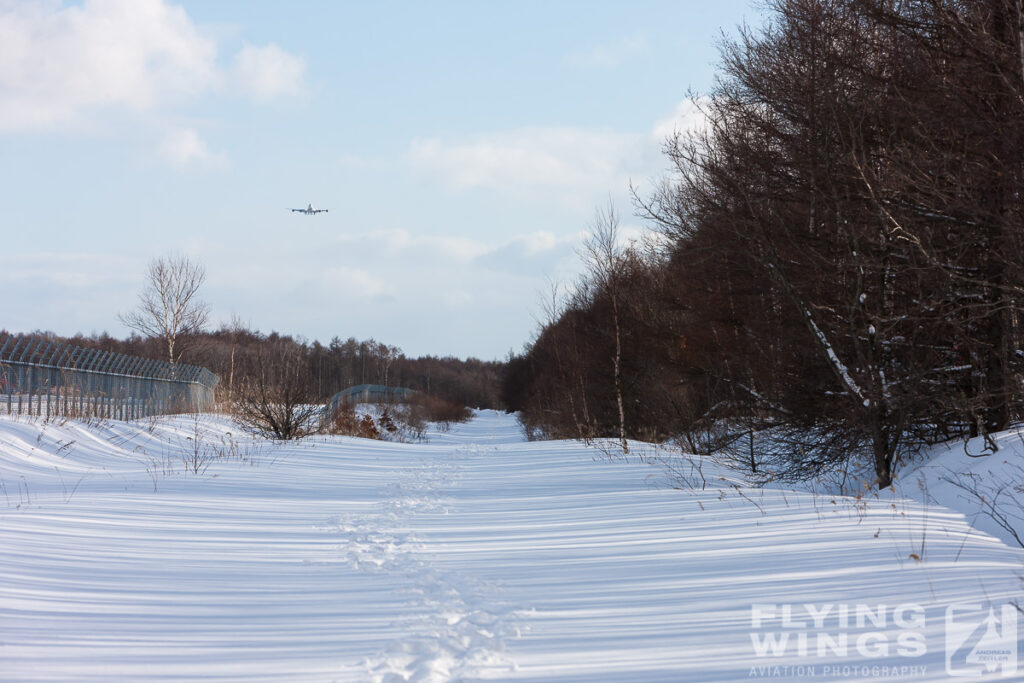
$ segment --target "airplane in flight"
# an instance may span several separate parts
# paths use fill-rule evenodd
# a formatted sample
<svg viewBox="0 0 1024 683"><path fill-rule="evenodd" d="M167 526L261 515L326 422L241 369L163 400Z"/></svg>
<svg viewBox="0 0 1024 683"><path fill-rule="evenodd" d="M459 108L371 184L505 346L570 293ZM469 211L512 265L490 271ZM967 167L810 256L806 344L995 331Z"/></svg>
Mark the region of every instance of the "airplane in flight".
<svg viewBox="0 0 1024 683"><path fill-rule="evenodd" d="M328 209L315 209L312 204L308 204L307 208L301 209L292 208L291 211L296 212L302 213L308 215L314 215L321 212L328 212Z"/></svg>

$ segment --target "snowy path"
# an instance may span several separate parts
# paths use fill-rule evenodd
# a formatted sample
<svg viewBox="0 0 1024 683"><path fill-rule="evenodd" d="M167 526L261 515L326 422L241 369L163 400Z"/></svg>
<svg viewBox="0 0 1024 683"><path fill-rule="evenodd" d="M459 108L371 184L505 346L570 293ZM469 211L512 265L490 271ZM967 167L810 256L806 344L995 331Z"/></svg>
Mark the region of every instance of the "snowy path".
<svg viewBox="0 0 1024 683"><path fill-rule="evenodd" d="M492 679L542 681L732 681L761 677L758 667L817 666L816 681L824 665L858 666L839 680L950 680L945 672L943 618L948 604L973 601L1004 602L1021 594L1024 554L970 528L960 513L907 501L860 501L786 491L736 489L708 466L706 490L672 490L658 466L606 460L599 451L571 442L523 443L513 419L483 412L474 421L419 446L323 437L284 446L258 446L220 418L178 418L136 425L57 425L0 419L0 680L444 681ZM779 657L757 656L751 640L781 630L776 622L754 629L751 608L761 604L921 605L924 650L911 658L875 649L815 657L788 650ZM182 458L198 444L226 454L200 474L186 473ZM875 631L894 645L902 627L891 622L849 627L851 638ZM912 677L886 673L891 666L923 667ZM784 668L773 680L795 680Z"/></svg>
<svg viewBox="0 0 1024 683"><path fill-rule="evenodd" d="M424 515L448 515L454 501L445 495L461 476L460 460L479 454L479 449L463 447L449 452L427 454L395 474L398 480L382 489L380 509L373 514L332 518L330 529L342 537L344 557L352 568L368 574L385 573L403 581L408 611L394 624L403 634L389 643L385 651L367 659L365 665L371 680L460 680L508 670L508 661L502 656L506 636L518 636L515 611L500 600L500 591L493 585L457 571L439 569L425 539L411 529Z"/></svg>

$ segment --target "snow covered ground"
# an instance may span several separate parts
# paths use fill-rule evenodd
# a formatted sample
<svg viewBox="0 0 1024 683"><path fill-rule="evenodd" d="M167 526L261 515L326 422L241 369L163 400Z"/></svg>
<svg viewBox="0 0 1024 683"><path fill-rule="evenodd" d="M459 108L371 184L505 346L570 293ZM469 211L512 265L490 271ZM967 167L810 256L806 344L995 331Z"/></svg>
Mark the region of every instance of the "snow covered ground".
<svg viewBox="0 0 1024 683"><path fill-rule="evenodd" d="M927 496L846 498L805 491L745 488L723 469L644 448L618 460L576 442L524 442L513 417L482 411L470 423L432 434L428 444L401 444L322 436L283 445L258 442L218 415L90 425L0 417L0 679L12 680L444 681L486 679L582 682L786 680L965 680L982 678L977 644L990 642L983 617L993 606L1003 648L1023 648L1009 603L1023 595L1024 552L971 527L964 513L937 504L937 495L954 495L937 484ZM666 461L698 488L672 489ZM1022 676L1004 661L988 676ZM950 606L974 604L966 618Z"/></svg>

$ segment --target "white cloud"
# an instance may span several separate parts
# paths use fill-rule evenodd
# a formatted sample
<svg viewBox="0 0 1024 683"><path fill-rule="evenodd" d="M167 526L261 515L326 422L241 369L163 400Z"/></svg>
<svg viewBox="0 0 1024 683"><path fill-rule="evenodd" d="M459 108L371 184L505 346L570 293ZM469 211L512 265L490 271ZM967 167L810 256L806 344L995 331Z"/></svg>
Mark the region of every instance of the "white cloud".
<svg viewBox="0 0 1024 683"><path fill-rule="evenodd" d="M588 187L619 182L637 141L634 135L574 128L529 128L492 134L465 141L449 142L435 138L417 140L412 143L407 157L414 167L439 177L452 188L458 190L476 187L488 187L498 189Z"/></svg>
<svg viewBox="0 0 1024 683"><path fill-rule="evenodd" d="M571 53L565 59L566 64L574 67L593 68L610 68L618 66L624 63L630 58L643 52L647 49L647 40L645 35L639 31L613 41L590 49Z"/></svg>
<svg viewBox="0 0 1024 683"><path fill-rule="evenodd" d="M630 184L660 175L663 162L661 147L672 132L688 133L700 130L706 123L700 108L701 101L688 98L680 103L669 116L653 122L647 131L630 132L576 128L537 127L495 132L462 139L419 139L412 142L404 160L411 166L456 191L478 188L487 188L517 195L539 195L589 210L610 193L622 195Z"/></svg>
<svg viewBox="0 0 1024 683"><path fill-rule="evenodd" d="M305 59L291 54L272 43L262 47L247 45L236 55L233 70L233 76L237 87L244 92L252 94L256 99L265 101L281 96L300 94L304 88Z"/></svg>
<svg viewBox="0 0 1024 683"><path fill-rule="evenodd" d="M495 271L505 271L510 273L559 275L572 270L576 261L576 250L583 236L579 232L561 236L548 231L537 231L533 233L516 235L504 243L489 250L475 260L476 265Z"/></svg>
<svg viewBox="0 0 1024 683"><path fill-rule="evenodd" d="M348 300L356 300L366 296L375 297L386 293L386 288L384 282L367 271L360 269L341 266L326 269L323 273L321 284L325 287L327 292Z"/></svg>
<svg viewBox="0 0 1024 683"><path fill-rule="evenodd" d="M0 270L0 290L17 294L5 303L3 326L9 331L52 330L60 334L71 334L106 329L117 330L116 311L129 309L135 303L136 289L135 275L139 268L137 261L122 254L108 252L23 252L8 260L4 268Z"/></svg>
<svg viewBox="0 0 1024 683"><path fill-rule="evenodd" d="M180 109L201 96L235 91L250 94L259 102L302 91L305 61L272 44L262 47L247 45L238 52L229 71L218 66L218 42L195 24L183 8L164 0L86 0L80 5L64 6L55 2L0 2L0 133L31 130L112 130L111 120L124 124L124 112L150 136L164 129L167 118L181 117ZM194 128L169 133L156 145L159 157L176 165L225 165L226 157L211 152Z"/></svg>
<svg viewBox="0 0 1024 683"><path fill-rule="evenodd" d="M517 236L510 242L514 244L519 243L527 253L534 254L555 248L560 241L554 233L547 231L535 231L537 232Z"/></svg>
<svg viewBox="0 0 1024 683"><path fill-rule="evenodd" d="M656 122L651 133L657 141L662 142L676 133L686 135L702 131L707 126L707 119L701 108L707 104L707 97L700 97L696 98L687 98L678 104L672 114Z"/></svg>
<svg viewBox="0 0 1024 683"><path fill-rule="evenodd" d="M216 44L200 32L182 8L166 4L161 0L88 0L81 6L65 7L30 3L6 5L0 10L0 130L31 129L78 123L88 111L109 107L123 107L133 110L147 110L169 100L196 94L214 86L218 79L215 66Z"/></svg>
<svg viewBox="0 0 1024 683"><path fill-rule="evenodd" d="M124 286L132 281L127 274L136 264L125 256L96 253L48 252L25 252L9 262L0 272L0 282L3 286L20 292L25 290L25 283L44 283L78 289L92 285L115 285Z"/></svg>
<svg viewBox="0 0 1024 683"><path fill-rule="evenodd" d="M583 235L577 231L563 236L547 230L512 235L500 241L486 241L451 235L414 233L407 230L400 229L349 233L336 236L335 243L343 248L346 258L363 263L383 264L395 273L387 278L389 283L408 282L405 291L430 289L436 285L440 273L458 275L475 271L525 273L563 272L566 261L575 261L575 250ZM326 262L325 258L337 259L331 250L322 250L316 254L303 255L300 259L305 264ZM324 265L329 271L334 265Z"/></svg>
<svg viewBox="0 0 1024 683"><path fill-rule="evenodd" d="M459 262L467 262L486 252L489 247L479 242L471 239L453 236L418 234L414 234L407 230L398 229L394 230L377 230L358 234L354 233L344 234L337 237L338 242L354 243L376 254L383 252L393 255L405 253L413 256L417 259L422 259L426 256Z"/></svg>
<svg viewBox="0 0 1024 683"><path fill-rule="evenodd" d="M180 167L194 165L223 167L228 163L225 155L212 153L196 130L190 128L170 132L165 137L158 148L158 156Z"/></svg>

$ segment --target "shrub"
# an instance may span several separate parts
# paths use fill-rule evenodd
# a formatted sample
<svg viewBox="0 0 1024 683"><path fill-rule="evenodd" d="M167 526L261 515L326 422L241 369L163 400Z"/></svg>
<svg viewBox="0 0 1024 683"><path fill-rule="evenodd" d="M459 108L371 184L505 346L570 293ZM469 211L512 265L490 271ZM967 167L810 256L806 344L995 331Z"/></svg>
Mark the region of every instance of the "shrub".
<svg viewBox="0 0 1024 683"><path fill-rule="evenodd" d="M313 433L319 428L318 423L322 410L312 389L302 376L306 357L294 347L279 341L257 349L243 358L245 373L236 393L233 408L235 418L245 430L264 437L283 440L300 438Z"/></svg>
<svg viewBox="0 0 1024 683"><path fill-rule="evenodd" d="M418 394L410 403L410 422L432 422L440 424L444 430L449 428L452 423L463 423L472 417L472 411L464 405L438 397L424 394Z"/></svg>
<svg viewBox="0 0 1024 683"><path fill-rule="evenodd" d="M371 416L367 414L358 416L352 406L342 405L338 411L331 427L331 433L341 435L372 439L381 439L381 433Z"/></svg>

